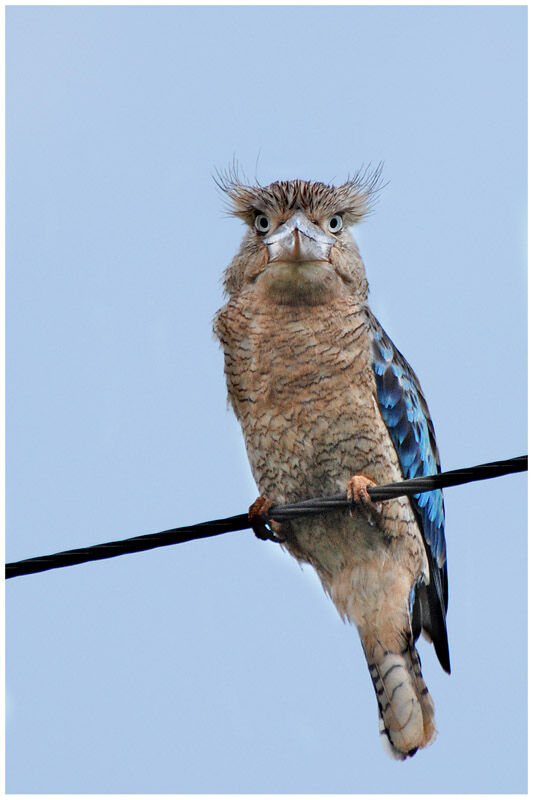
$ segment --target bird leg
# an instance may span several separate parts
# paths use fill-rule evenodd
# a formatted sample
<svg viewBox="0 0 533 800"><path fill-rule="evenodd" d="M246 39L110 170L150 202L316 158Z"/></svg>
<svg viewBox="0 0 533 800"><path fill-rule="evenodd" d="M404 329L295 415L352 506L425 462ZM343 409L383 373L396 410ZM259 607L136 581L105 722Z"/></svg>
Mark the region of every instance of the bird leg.
<svg viewBox="0 0 533 800"><path fill-rule="evenodd" d="M350 514L353 516L353 511L357 509L358 511L363 513L367 519L369 524L373 526L380 523L382 511L382 503L377 503L373 502L368 492L368 487L377 485L374 481L363 475L354 475L349 480L347 486L347 496L351 506Z"/></svg>
<svg viewBox="0 0 533 800"><path fill-rule="evenodd" d="M281 523L275 521L268 518L267 514L270 508L275 505L274 501L264 496L259 496L249 508L248 517L252 528L256 536L263 541L269 540L278 543L286 542L285 538L278 535L281 530Z"/></svg>

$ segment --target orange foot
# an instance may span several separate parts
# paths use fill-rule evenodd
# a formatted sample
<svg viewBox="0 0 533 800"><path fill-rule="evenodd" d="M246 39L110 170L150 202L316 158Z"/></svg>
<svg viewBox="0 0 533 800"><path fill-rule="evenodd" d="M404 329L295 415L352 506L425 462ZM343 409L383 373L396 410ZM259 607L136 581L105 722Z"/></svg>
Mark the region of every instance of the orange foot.
<svg viewBox="0 0 533 800"><path fill-rule="evenodd" d="M279 536L281 529L281 523L269 519L267 515L271 507L275 505L272 500L263 496L259 496L249 508L248 517L252 528L256 536L263 541L269 540L278 543L285 542L284 538Z"/></svg>
<svg viewBox="0 0 533 800"><path fill-rule="evenodd" d="M349 480L347 486L347 493L348 499L351 503L351 514L356 507L359 511L364 513L370 525L379 524L381 520L382 508L382 504L373 502L368 492L368 487L377 485L374 481L363 475L354 475Z"/></svg>

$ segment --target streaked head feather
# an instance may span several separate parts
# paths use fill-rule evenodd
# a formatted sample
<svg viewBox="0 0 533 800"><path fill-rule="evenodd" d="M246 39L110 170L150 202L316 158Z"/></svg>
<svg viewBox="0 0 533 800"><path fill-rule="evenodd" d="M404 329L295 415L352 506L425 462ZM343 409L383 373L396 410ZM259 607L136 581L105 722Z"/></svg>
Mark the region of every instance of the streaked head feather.
<svg viewBox="0 0 533 800"><path fill-rule="evenodd" d="M225 172L218 172L215 181L221 190L227 195L229 202L229 212L251 224L256 212L273 213L281 217L299 208L317 218L327 217L338 213L342 214L346 225L356 224L369 214L383 185L382 178L382 163L375 169L371 169L369 165L361 169L340 186L302 180L276 181L265 187L258 184L250 185L241 181L235 164Z"/></svg>

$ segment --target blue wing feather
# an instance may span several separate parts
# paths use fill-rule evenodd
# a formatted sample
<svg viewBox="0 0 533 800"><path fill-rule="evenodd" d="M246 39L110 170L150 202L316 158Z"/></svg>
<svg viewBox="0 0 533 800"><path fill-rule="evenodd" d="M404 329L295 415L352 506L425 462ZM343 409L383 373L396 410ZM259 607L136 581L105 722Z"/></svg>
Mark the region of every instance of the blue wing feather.
<svg viewBox="0 0 533 800"><path fill-rule="evenodd" d="M374 318L372 327L373 363L379 408L396 450L404 478L435 474L440 472L440 463L433 426L424 397L417 379L409 365L393 344L385 332ZM442 490L414 495L422 525L422 532L439 567L443 567L446 557L444 530L444 506Z"/></svg>
<svg viewBox="0 0 533 800"><path fill-rule="evenodd" d="M407 361L396 348L379 323L369 312L372 347L372 358L379 409L393 442L404 478L409 478L440 473L440 463L433 425L426 402L417 378ZM442 664L449 672L449 659L445 621L447 598L446 548L444 532L444 504L442 490L414 494L411 499L425 541L430 567L430 584L427 595L430 632Z"/></svg>

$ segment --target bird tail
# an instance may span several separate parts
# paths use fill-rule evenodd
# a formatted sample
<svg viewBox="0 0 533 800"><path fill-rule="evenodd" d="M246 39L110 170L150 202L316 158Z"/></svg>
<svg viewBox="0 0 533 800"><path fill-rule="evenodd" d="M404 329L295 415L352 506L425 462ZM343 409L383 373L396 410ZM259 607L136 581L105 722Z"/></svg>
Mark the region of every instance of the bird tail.
<svg viewBox="0 0 533 800"><path fill-rule="evenodd" d="M369 670L377 697L379 717L378 721L379 729L385 749L393 758L401 760L414 755L419 748L429 745L434 739L437 733L434 721L434 705L421 673L420 659L413 643L409 642L402 652L390 652L378 644L370 648L364 647Z"/></svg>

